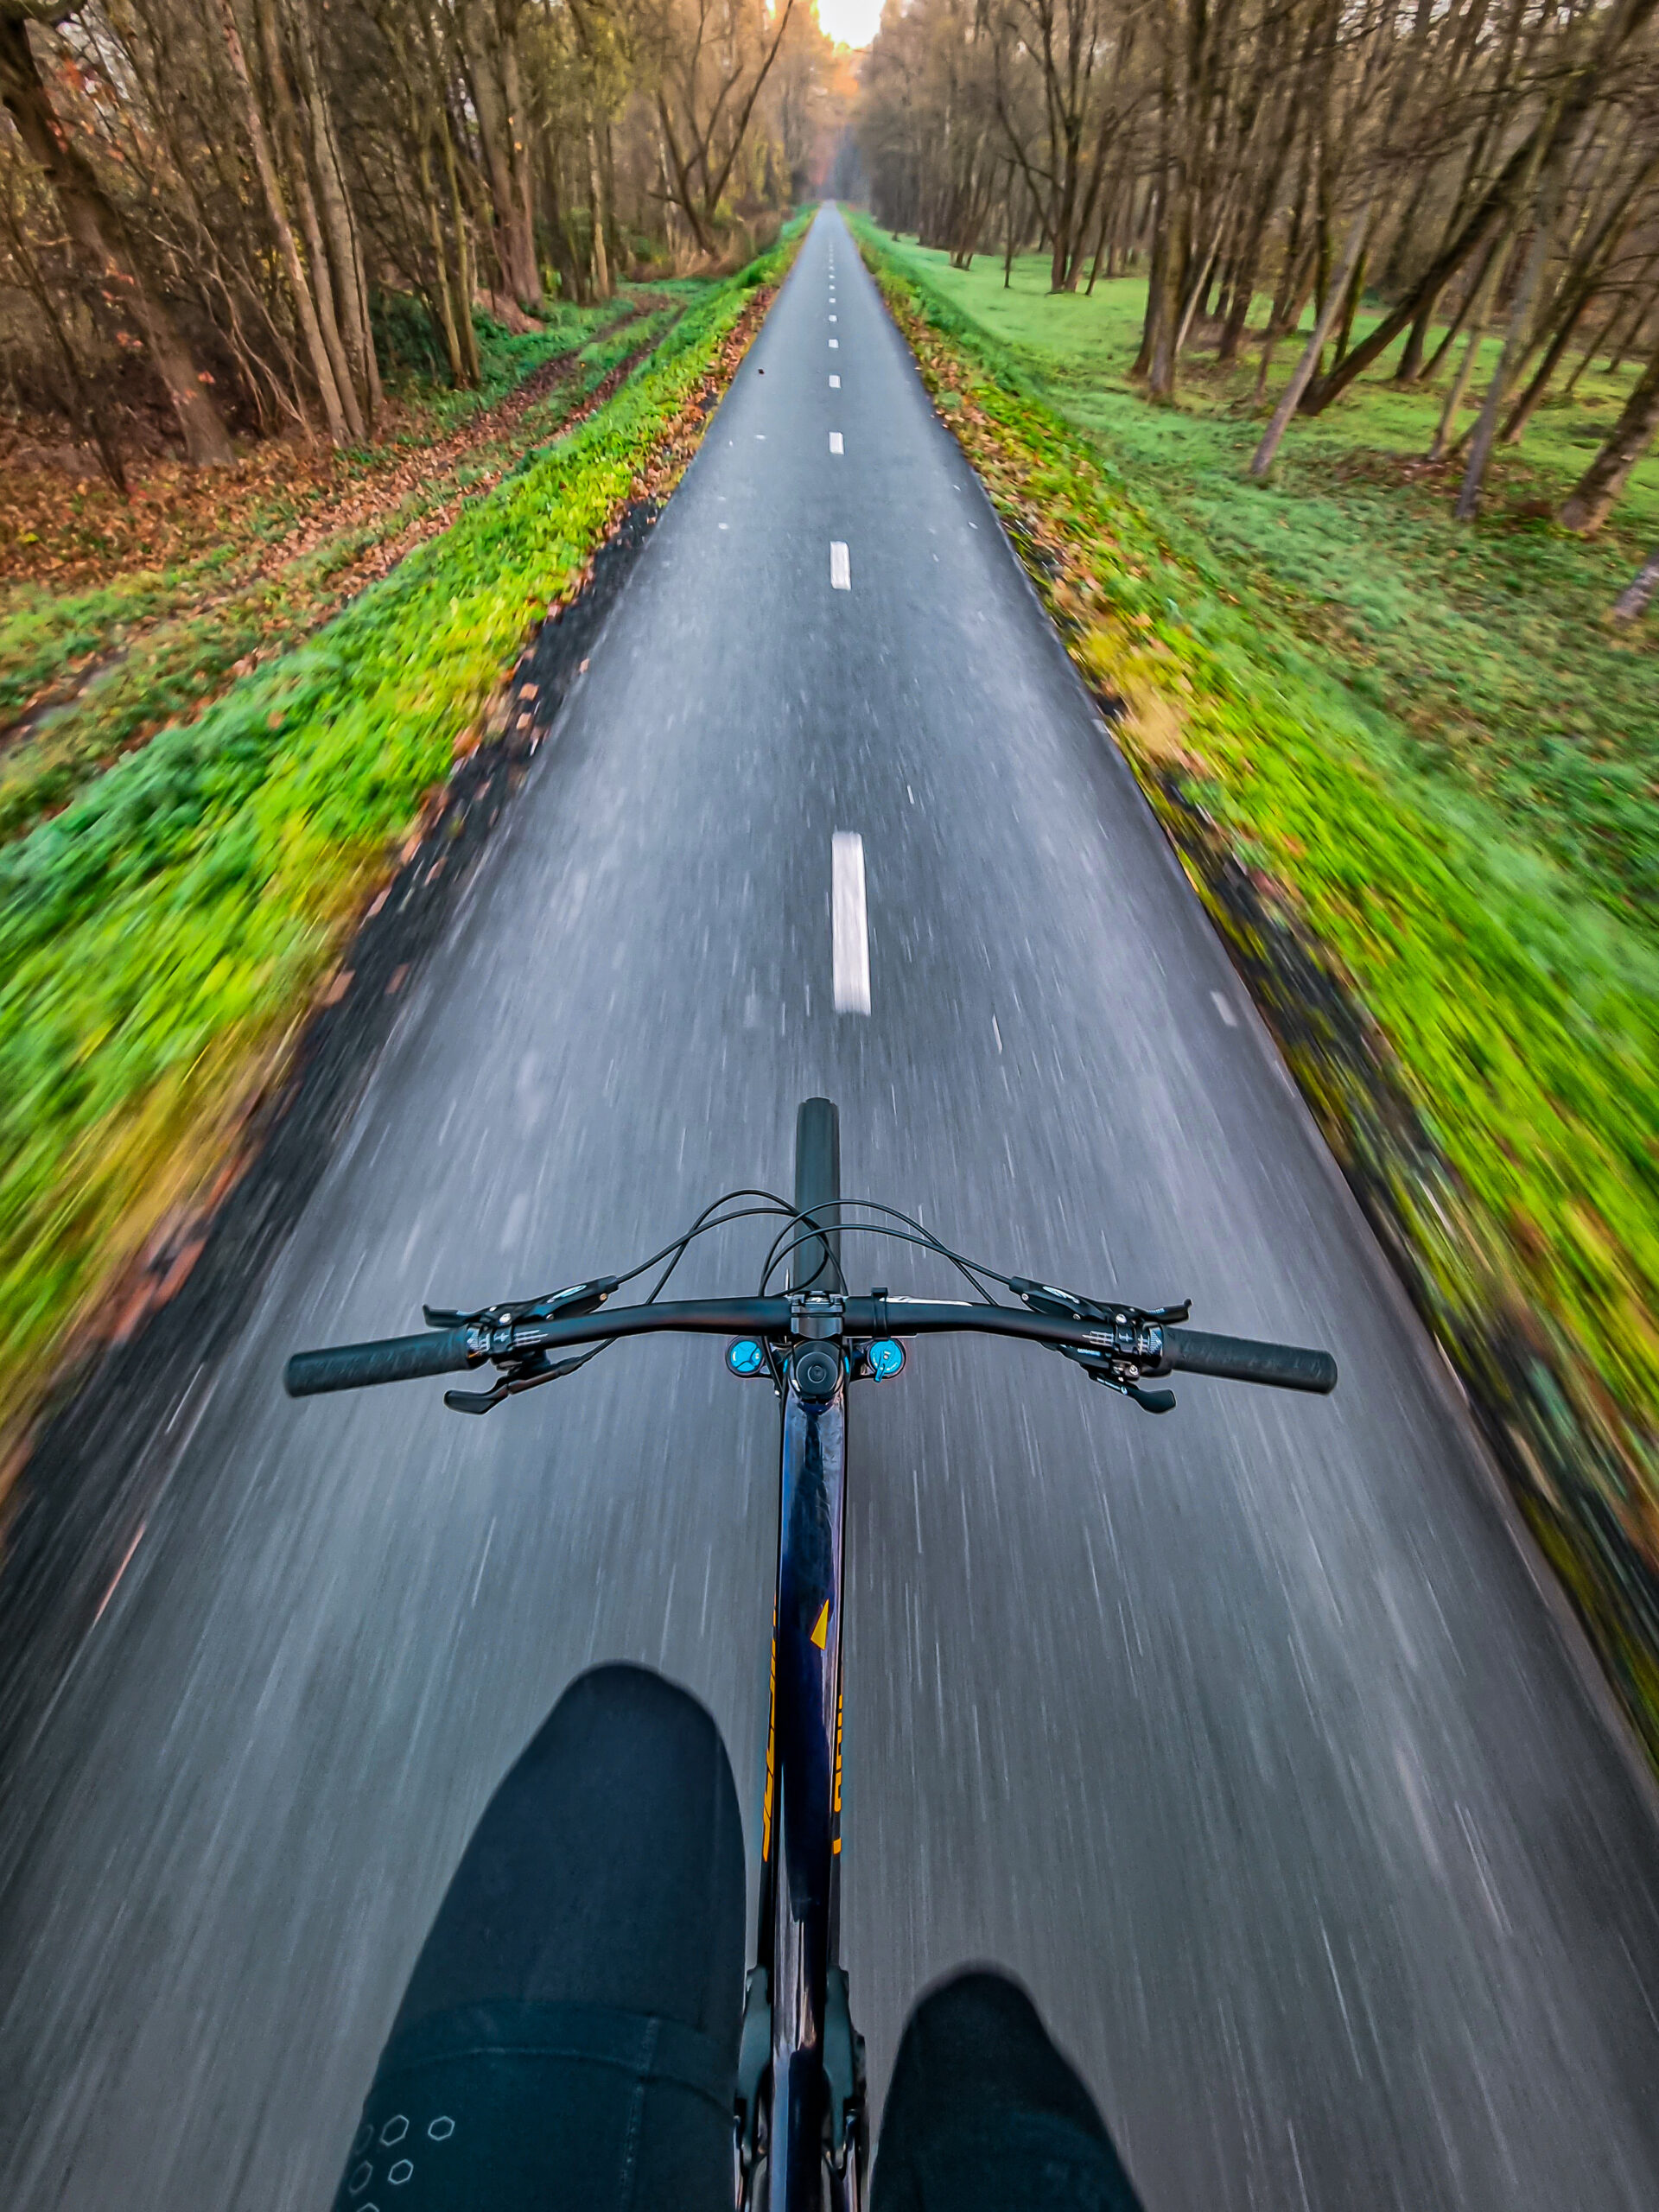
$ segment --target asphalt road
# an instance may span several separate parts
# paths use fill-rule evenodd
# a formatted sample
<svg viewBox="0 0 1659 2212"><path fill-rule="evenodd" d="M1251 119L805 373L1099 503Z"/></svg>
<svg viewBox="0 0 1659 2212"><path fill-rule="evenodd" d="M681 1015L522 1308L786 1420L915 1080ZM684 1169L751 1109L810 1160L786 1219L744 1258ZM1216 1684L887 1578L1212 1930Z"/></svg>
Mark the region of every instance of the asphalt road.
<svg viewBox="0 0 1659 2212"><path fill-rule="evenodd" d="M786 1181L795 1102L822 1089L841 1102L847 1188L887 1198L1013 1269L1154 1301L1190 1294L1197 1325L1328 1344L1344 1379L1325 1402L1188 1380L1174 1417L1148 1421L1046 1356L1005 1345L918 1346L901 1382L855 1403L845 1786L848 1958L879 2093L913 1994L960 1961L991 1959L1021 1976L1094 2087L1150 2207L1650 2207L1659 2201L1659 1891L1651 1822L1375 1250L832 213L821 217L448 939L413 995L353 1129L182 1447L132 1561L6 1796L0 1935L0 2201L8 2206L266 2211L325 2203L403 1980L472 1823L498 1777L571 1675L602 1656L639 1658L692 1686L720 1719L752 1820L759 1800L774 1512L770 1398L728 1380L712 1346L643 1344L480 1423L446 1415L436 1383L295 1407L279 1389L289 1349L414 1326L418 1301L526 1294L639 1255L726 1185ZM833 1010L830 887L833 833L863 838L871 1012ZM748 1289L753 1247L687 1268L688 1289ZM945 1286L874 1249L855 1279Z"/></svg>

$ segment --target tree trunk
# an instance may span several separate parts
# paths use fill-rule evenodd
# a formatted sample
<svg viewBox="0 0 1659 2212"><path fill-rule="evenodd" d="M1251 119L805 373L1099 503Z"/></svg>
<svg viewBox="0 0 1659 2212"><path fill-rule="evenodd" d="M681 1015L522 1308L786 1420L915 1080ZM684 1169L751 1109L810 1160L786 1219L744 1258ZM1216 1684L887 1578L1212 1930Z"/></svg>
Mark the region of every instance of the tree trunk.
<svg viewBox="0 0 1659 2212"><path fill-rule="evenodd" d="M1292 302L1297 292L1302 255L1302 239L1312 159L1312 133L1305 138L1291 222L1287 234L1280 278L1269 316L1268 333L1275 336L1295 327L1300 311L1292 312Z"/></svg>
<svg viewBox="0 0 1659 2212"><path fill-rule="evenodd" d="M1501 433L1501 442L1507 446L1518 443L1544 395L1555 370L1572 340L1589 305L1592 293L1586 288L1560 321L1534 378L1516 404Z"/></svg>
<svg viewBox="0 0 1659 2212"><path fill-rule="evenodd" d="M1659 296L1659 285L1638 296L1632 313L1622 322L1618 338L1611 342L1605 372L1610 376L1616 375L1622 366L1626 354L1636 343ZM1649 269L1654 265L1650 260Z"/></svg>
<svg viewBox="0 0 1659 2212"><path fill-rule="evenodd" d="M691 183L690 168L681 150L669 111L666 96L660 89L658 94L658 124L670 156L675 188L676 202L685 217L701 255L712 256L712 244L702 220L700 208Z"/></svg>
<svg viewBox="0 0 1659 2212"><path fill-rule="evenodd" d="M364 422L336 312L336 300L308 171L305 149L290 95L273 0L251 0L256 10L263 57L288 165L289 188L299 214L317 321L347 430L354 442L363 441Z"/></svg>
<svg viewBox="0 0 1659 2212"><path fill-rule="evenodd" d="M516 0L505 0L499 8L488 0L468 0L460 10L460 22L493 216L496 252L505 289L528 308L539 304L539 284L531 237L527 234L527 210L522 204L513 147L513 126L505 87L507 48L515 45L518 35Z"/></svg>
<svg viewBox="0 0 1659 2212"><path fill-rule="evenodd" d="M1465 289L1440 343L1416 381L1430 385L1438 374L1442 361L1450 355L1471 315L1478 312L1483 329L1489 303L1488 285L1497 283L1512 240L1508 233L1493 243L1485 257L1477 264L1472 281Z"/></svg>
<svg viewBox="0 0 1659 2212"><path fill-rule="evenodd" d="M475 276L470 245L466 205L458 172L448 111L444 103L444 69L429 10L415 10L427 57L431 119L442 154L455 254L458 328L467 385L475 389L481 380L481 366L473 314Z"/></svg>
<svg viewBox="0 0 1659 2212"><path fill-rule="evenodd" d="M346 429L340 397L318 321L316 309L283 199L275 162L230 0L219 0L219 10L230 61L243 93L245 118L270 219L275 231L331 438L338 445L346 442Z"/></svg>
<svg viewBox="0 0 1659 2212"><path fill-rule="evenodd" d="M1256 380L1251 400L1251 412L1259 412L1263 404L1269 378L1271 364L1276 350L1278 337L1271 324L1263 335Z"/></svg>
<svg viewBox="0 0 1659 2212"><path fill-rule="evenodd" d="M1546 173L1539 192L1534 235L1513 303L1503 346L1477 423L1453 517L1460 522L1472 521L1478 515L1482 486L1497 433L1501 410L1525 352L1535 307L1548 258L1564 176L1564 163L1557 163Z"/></svg>
<svg viewBox="0 0 1659 2212"><path fill-rule="evenodd" d="M531 137L524 102L516 15L502 45L502 72L509 144L509 163L513 183L512 219L515 232L513 255L521 279L528 279L528 291L520 291L520 305L533 312L543 305L540 267L536 247L533 207L533 178Z"/></svg>
<svg viewBox="0 0 1659 2212"><path fill-rule="evenodd" d="M605 236L605 210L598 157L594 133L590 127L587 134L593 232L593 260L595 296L601 301L613 296Z"/></svg>
<svg viewBox="0 0 1659 2212"><path fill-rule="evenodd" d="M1495 248L1480 276L1467 309L1468 338L1462 359L1452 376L1427 458L1438 464L1455 442L1456 418L1464 399L1486 327L1491 293L1498 282L1504 255L1502 248ZM1460 315L1445 343L1451 345L1464 318Z"/></svg>
<svg viewBox="0 0 1659 2212"><path fill-rule="evenodd" d="M1363 288L1367 257L1363 251L1345 289L1340 321L1337 334L1336 360L1338 364L1348 351L1351 341L1352 327Z"/></svg>
<svg viewBox="0 0 1659 2212"><path fill-rule="evenodd" d="M1147 315L1148 359L1147 374L1149 395L1155 398L1167 398L1173 394L1177 369L1175 342L1180 310L1179 287L1185 239L1172 226L1165 236L1161 256L1154 252L1153 282L1149 290Z"/></svg>
<svg viewBox="0 0 1659 2212"><path fill-rule="evenodd" d="M1615 603L1612 613L1615 619L1624 621L1634 621L1645 613L1659 587L1659 550L1656 550L1640 569L1630 585Z"/></svg>
<svg viewBox="0 0 1659 2212"><path fill-rule="evenodd" d="M1659 352L1656 352L1639 383L1632 391L1611 435L1560 510L1560 521L1564 527L1585 535L1593 534L1605 520L1659 427Z"/></svg>
<svg viewBox="0 0 1659 2212"><path fill-rule="evenodd" d="M419 170L423 198L428 219L435 272L436 297L453 385L459 387L467 381L458 327L455 320L448 272L441 218L433 189L429 144L422 143L419 156Z"/></svg>
<svg viewBox="0 0 1659 2212"><path fill-rule="evenodd" d="M1411 326L1392 380L1398 385L1408 386L1416 384L1422 373L1422 363L1429 329L1438 299L1438 295L1423 305Z"/></svg>
<svg viewBox="0 0 1659 2212"><path fill-rule="evenodd" d="M1457 442L1456 419L1463 404L1485 328L1485 317L1484 307L1471 324L1463 357L1451 380L1427 457L1431 463L1440 463Z"/></svg>
<svg viewBox="0 0 1659 2212"><path fill-rule="evenodd" d="M1182 310L1180 287L1190 250L1188 196L1185 189L1172 189L1173 163L1165 168L1160 189L1160 242L1154 249L1143 343L1148 391L1154 398L1167 398L1173 394L1177 372L1175 342Z"/></svg>
<svg viewBox="0 0 1659 2212"><path fill-rule="evenodd" d="M1220 247L1230 208L1224 203L1222 215L1208 250L1189 289L1186 301L1180 312L1174 336L1173 351L1177 361L1185 346L1193 321L1209 286L1213 265Z"/></svg>
<svg viewBox="0 0 1659 2212"><path fill-rule="evenodd" d="M1278 176L1281 171L1284 152L1275 157L1280 166L1264 181L1251 213L1250 222L1232 273L1232 291L1218 353L1219 364L1230 366L1237 359L1249 321Z"/></svg>
<svg viewBox="0 0 1659 2212"><path fill-rule="evenodd" d="M1338 271L1327 285L1324 308L1248 471L1251 478L1261 480L1269 474L1284 433L1319 361L1338 312L1348 283L1363 251L1370 221L1373 203L1369 200L1356 219L1345 245Z"/></svg>
<svg viewBox="0 0 1659 2212"><path fill-rule="evenodd" d="M1162 216L1163 180L1155 180L1149 199L1148 213L1151 217L1147 303L1140 348L1128 372L1133 380L1146 377L1150 368L1154 348L1155 313L1163 289L1163 266L1166 255L1166 235Z"/></svg>
<svg viewBox="0 0 1659 2212"><path fill-rule="evenodd" d="M362 402L365 416L371 425L380 407L381 393L370 316L366 280L354 213L351 204L330 103L319 64L315 21L304 0L289 0L288 11L292 42L298 61L302 104L309 128L310 150L333 279L339 327L349 363L351 377Z"/></svg>
<svg viewBox="0 0 1659 2212"><path fill-rule="evenodd" d="M166 306L147 287L119 216L87 162L68 138L54 113L29 42L26 19L0 9L0 93L29 155L44 172L71 238L96 270L107 299L139 323L152 364L163 382L178 419L188 460L194 465L227 465L235 458L221 416L205 387L211 379L199 366Z"/></svg>
<svg viewBox="0 0 1659 2212"><path fill-rule="evenodd" d="M29 291L53 336L67 378L66 408L76 429L91 439L109 481L123 501L130 497L121 453L110 431L99 396L88 384L48 284L31 251L28 237L8 205L4 216L12 253Z"/></svg>
<svg viewBox="0 0 1659 2212"><path fill-rule="evenodd" d="M1564 388L1563 397L1571 397L1580 380L1596 355L1605 346L1624 311L1624 302L1622 296L1585 348ZM1659 260L1657 254L1650 258L1643 275Z"/></svg>
<svg viewBox="0 0 1659 2212"><path fill-rule="evenodd" d="M1116 196L1109 183L1103 193L1096 245L1086 288L1086 296L1091 297L1100 272L1103 258L1107 251L1109 233L1115 224L1116 213Z"/></svg>

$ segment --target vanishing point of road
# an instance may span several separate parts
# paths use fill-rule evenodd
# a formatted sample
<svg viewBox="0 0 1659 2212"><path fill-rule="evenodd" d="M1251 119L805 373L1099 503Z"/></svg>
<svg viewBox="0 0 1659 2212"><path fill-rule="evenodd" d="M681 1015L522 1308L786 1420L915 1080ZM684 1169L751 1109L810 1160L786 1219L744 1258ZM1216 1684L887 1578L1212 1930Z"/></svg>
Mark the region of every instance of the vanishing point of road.
<svg viewBox="0 0 1659 2212"><path fill-rule="evenodd" d="M1415 1325L832 211L822 213L442 946L423 969L344 1144L176 1456L141 1544L45 1721L0 1787L0 2200L13 2212L313 2212L327 2202L404 1978L485 1797L567 1681L600 1658L645 1661L693 1688L721 1722L752 1821L760 1799L775 1518L771 1395L733 1382L708 1343L642 1342L481 1422L447 1416L435 1383L295 1406L280 1389L289 1350L417 1326L421 1297L469 1306L604 1272L650 1250L728 1185L786 1186L795 1103L821 1090L842 1105L846 1188L890 1200L1009 1270L1154 1302L1190 1294L1198 1326L1329 1345L1344 1378L1328 1402L1188 1381L1173 1418L1149 1421L1048 1356L993 1343L918 1345L901 1382L855 1402L846 1717L846 1955L879 2099L906 2008L930 1978L976 1959L1020 1976L1096 2091L1150 2210L1348 2207L1611 2212L1659 2204L1659 1881L1652 1821ZM898 1249L849 1247L855 1283L946 1290ZM747 1293L755 1252L689 1262L686 1289Z"/></svg>

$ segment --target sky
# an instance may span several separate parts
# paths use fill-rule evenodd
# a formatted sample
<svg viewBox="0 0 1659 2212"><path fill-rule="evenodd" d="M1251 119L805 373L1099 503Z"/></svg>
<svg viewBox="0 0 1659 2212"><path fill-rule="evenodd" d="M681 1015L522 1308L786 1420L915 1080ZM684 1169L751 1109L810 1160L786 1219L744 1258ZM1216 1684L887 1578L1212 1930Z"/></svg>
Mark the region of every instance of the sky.
<svg viewBox="0 0 1659 2212"><path fill-rule="evenodd" d="M855 47L867 47L878 29L882 0L817 0L817 16L823 30L833 40Z"/></svg>

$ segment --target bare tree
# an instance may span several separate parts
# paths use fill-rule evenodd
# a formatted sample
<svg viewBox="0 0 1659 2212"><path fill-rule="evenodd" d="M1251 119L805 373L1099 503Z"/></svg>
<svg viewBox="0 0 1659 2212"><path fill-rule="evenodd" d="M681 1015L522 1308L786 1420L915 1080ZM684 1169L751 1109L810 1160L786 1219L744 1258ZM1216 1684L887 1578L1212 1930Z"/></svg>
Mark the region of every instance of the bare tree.
<svg viewBox="0 0 1659 2212"><path fill-rule="evenodd" d="M0 0L0 93L29 155L37 162L57 200L65 225L96 274L108 298L137 323L148 352L175 411L188 458L197 464L223 464L234 458L229 435L210 391L212 375L200 365L153 277L145 269L129 227L92 166L54 111L30 39L31 26L61 23L73 10L64 0Z"/></svg>
<svg viewBox="0 0 1659 2212"><path fill-rule="evenodd" d="M1610 435L1561 508L1560 519L1566 529L1591 535L1601 527L1659 428L1659 351L1657 347L1643 374L1630 394Z"/></svg>

